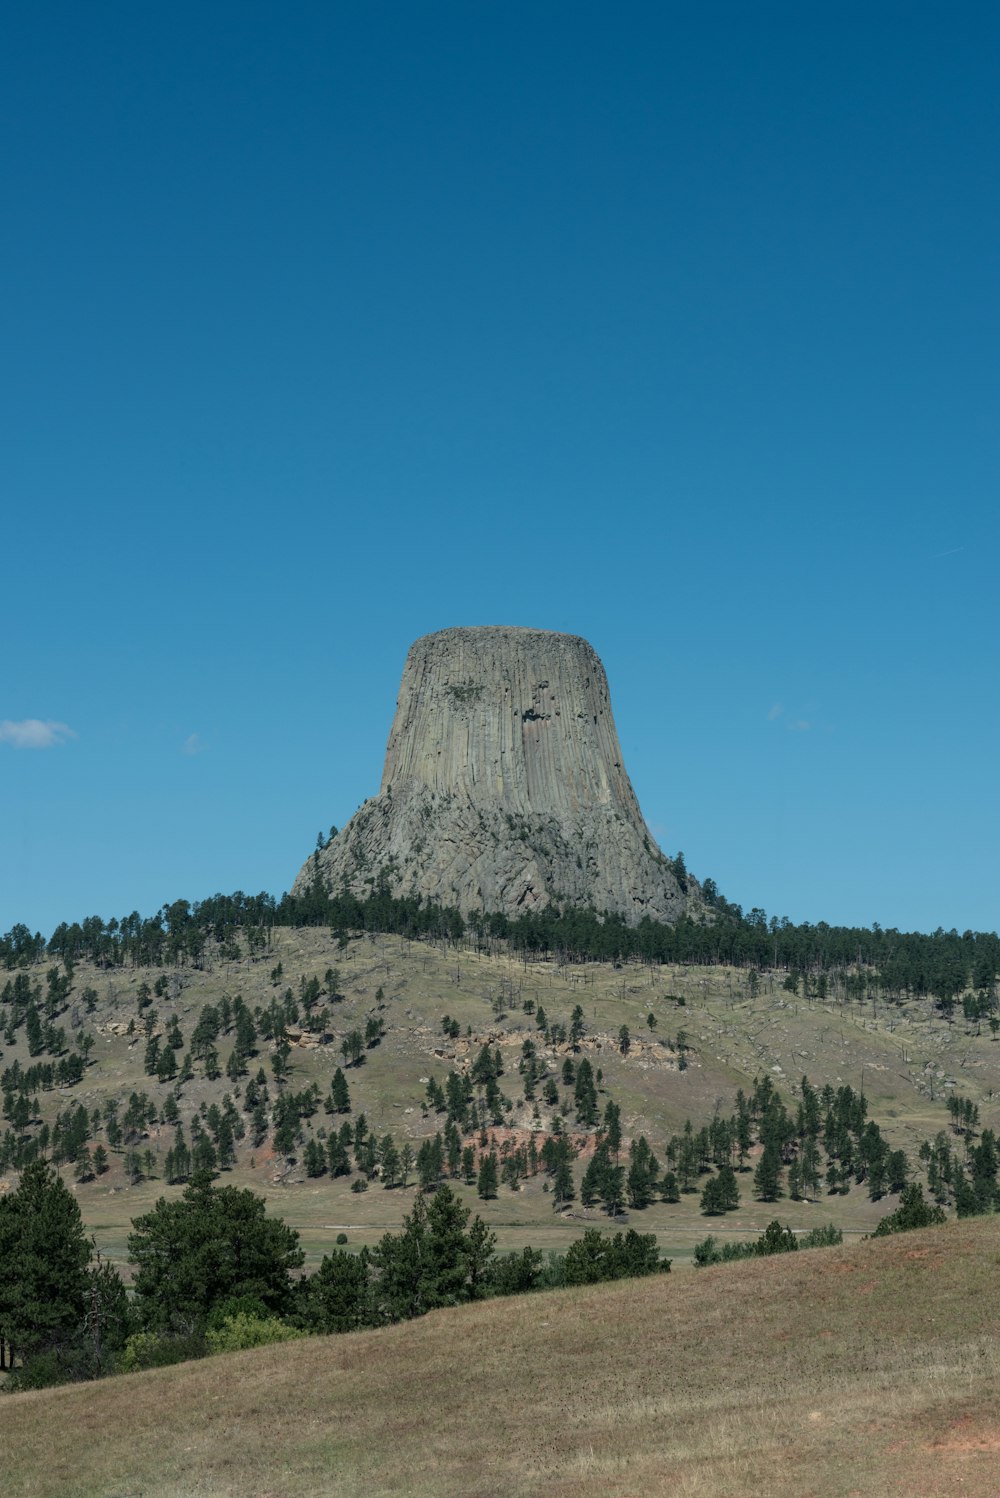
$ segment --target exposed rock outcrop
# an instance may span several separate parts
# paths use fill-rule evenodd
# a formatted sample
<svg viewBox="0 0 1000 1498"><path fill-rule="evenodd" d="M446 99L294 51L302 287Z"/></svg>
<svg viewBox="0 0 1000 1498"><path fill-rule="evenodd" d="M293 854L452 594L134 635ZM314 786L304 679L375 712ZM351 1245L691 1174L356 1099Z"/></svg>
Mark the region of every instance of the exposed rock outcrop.
<svg viewBox="0 0 1000 1498"><path fill-rule="evenodd" d="M395 895L417 894L447 905L513 915L557 901L615 912L634 924L645 915L668 922L683 913L687 896L646 828L622 758L603 665L588 643L577 636L515 627L450 628L417 640L407 656L378 796L366 802L337 836L302 867L292 891L302 894L317 877L332 891L345 888L363 897L383 878Z"/></svg>

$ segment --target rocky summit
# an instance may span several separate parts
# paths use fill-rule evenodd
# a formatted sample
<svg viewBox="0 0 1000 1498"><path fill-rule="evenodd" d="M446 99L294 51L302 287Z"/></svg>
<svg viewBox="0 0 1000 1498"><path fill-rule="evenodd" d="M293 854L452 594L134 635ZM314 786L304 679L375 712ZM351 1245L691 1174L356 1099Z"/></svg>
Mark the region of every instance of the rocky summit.
<svg viewBox="0 0 1000 1498"><path fill-rule="evenodd" d="M379 791L326 846L307 860L292 891L302 895L318 878L331 893L346 889L362 897L383 881L396 896L420 896L467 912L477 909L514 916L556 902L616 913L633 925L646 916L672 922L683 912L689 896L647 830L623 761L604 668L590 644L576 636L524 627L448 628L415 641L406 660Z"/></svg>

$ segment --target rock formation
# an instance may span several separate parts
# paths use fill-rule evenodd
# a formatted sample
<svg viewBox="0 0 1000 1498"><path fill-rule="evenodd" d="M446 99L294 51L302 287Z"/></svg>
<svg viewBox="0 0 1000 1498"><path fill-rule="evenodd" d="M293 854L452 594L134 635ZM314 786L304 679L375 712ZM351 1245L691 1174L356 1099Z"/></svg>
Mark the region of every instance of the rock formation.
<svg viewBox="0 0 1000 1498"><path fill-rule="evenodd" d="M604 670L590 644L577 636L515 627L450 628L418 639L407 655L379 793L300 871L292 892L302 894L317 877L331 891L347 889L363 897L383 878L394 895L419 895L443 904L515 915L556 901L615 912L634 924L645 915L664 922L678 918L687 902L671 867L649 835L623 763Z"/></svg>

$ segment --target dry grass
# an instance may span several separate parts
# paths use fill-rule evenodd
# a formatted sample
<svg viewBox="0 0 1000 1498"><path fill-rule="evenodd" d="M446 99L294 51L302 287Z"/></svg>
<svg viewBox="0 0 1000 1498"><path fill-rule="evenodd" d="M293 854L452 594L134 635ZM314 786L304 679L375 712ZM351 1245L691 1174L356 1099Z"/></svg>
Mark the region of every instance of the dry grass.
<svg viewBox="0 0 1000 1498"><path fill-rule="evenodd" d="M753 1493L771 1498L839 1498L854 1495L995 1495L1000 1464L996 1275L1000 1252L1000 1220L959 1223L917 1234L645 1281L499 1301L448 1311L380 1332L321 1339L48 1393L10 1397L3 1402L5 1491L37 1498L356 1498L450 1498L668 1495L689 1498Z"/></svg>

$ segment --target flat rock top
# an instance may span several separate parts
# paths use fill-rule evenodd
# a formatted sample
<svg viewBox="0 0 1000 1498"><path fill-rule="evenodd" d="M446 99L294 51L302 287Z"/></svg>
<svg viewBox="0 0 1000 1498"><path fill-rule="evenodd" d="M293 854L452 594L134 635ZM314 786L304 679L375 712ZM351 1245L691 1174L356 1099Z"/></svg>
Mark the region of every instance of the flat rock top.
<svg viewBox="0 0 1000 1498"><path fill-rule="evenodd" d="M562 642L585 647L588 651L593 649L583 637L573 634L530 627L509 625L485 625L481 626L454 626L432 632L417 639L411 647L413 651L430 642L446 642L451 639L473 643L479 640L486 643L508 639L515 643L536 640L541 644Z"/></svg>

